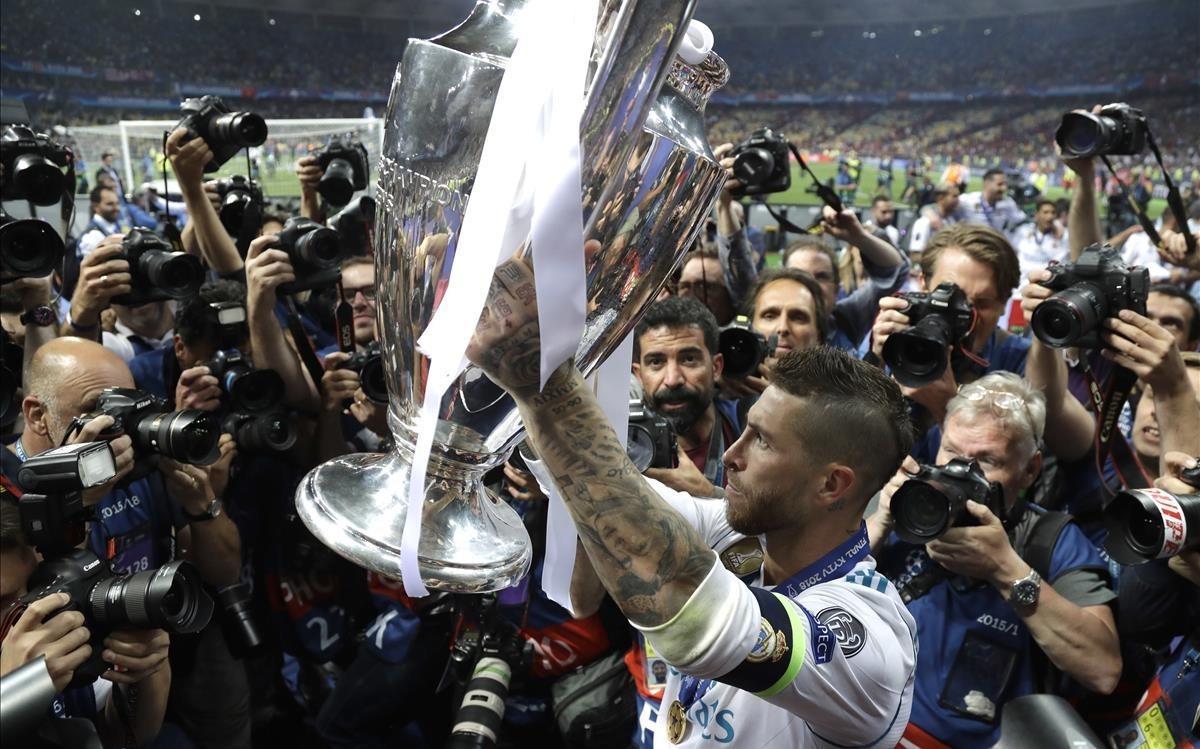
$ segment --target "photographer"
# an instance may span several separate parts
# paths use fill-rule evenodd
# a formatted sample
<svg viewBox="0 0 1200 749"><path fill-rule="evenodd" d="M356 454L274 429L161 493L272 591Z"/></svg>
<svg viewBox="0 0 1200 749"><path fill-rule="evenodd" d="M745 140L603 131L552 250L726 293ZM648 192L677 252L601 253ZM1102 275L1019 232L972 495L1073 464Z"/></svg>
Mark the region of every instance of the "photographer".
<svg viewBox="0 0 1200 749"><path fill-rule="evenodd" d="M1001 233L986 226L959 223L938 231L922 254L919 281L925 292L931 292L944 283L952 283L962 290L974 311L975 319L969 338L961 344L968 354L958 366L946 366L940 378L922 387L904 389L905 394L926 411L921 420L925 426L940 422L944 416L946 405L955 394L959 383L968 383L985 374L997 371L1023 373L1030 341L996 327L1006 303L1019 282L1019 261L1011 246ZM908 328L912 322L905 312L911 303L901 297L885 297L878 302L880 310L872 329L871 352L876 361L882 361L888 337ZM959 345L955 345L945 355L953 365Z"/></svg>
<svg viewBox="0 0 1200 749"><path fill-rule="evenodd" d="M998 718L1006 701L1040 690L1048 678L1038 667L1035 652L1043 653L1053 665L1091 691L1111 693L1122 670L1106 564L1078 527L1025 502L1023 494L1037 478L1043 460L1039 447L1046 417L1044 398L1014 373L996 372L966 386L949 402L936 464L943 467L952 459L975 460L995 497L995 507L968 499L957 524L923 546L906 542L892 533L898 521L893 513L898 491L911 477L912 463L897 473L880 495L879 509L867 520L873 549L877 550L880 571L894 581L917 623L920 640L914 706L906 736L920 747L930 739L953 746L989 746L998 738Z"/></svg>
<svg viewBox="0 0 1200 749"><path fill-rule="evenodd" d="M589 388L570 360L556 370L539 393L537 370L513 365L539 359L536 304L530 268L513 258L499 266L486 307L466 355L513 396L546 469L560 489L597 576L623 612L674 670L669 672L656 728L671 742L698 747L708 736L739 745L817 745L812 734L843 744L892 745L907 719L915 646L902 605L894 595L846 580L846 573L870 569L861 510L908 450L907 417L897 388L873 368L826 346L789 354L776 365L771 385L750 411L747 428L723 456L728 478L727 500L709 503L646 481L630 462ZM741 535L763 535L766 547L749 587L718 561L712 549ZM838 623L829 626L803 611L815 611ZM821 649L798 646L800 642L823 643ZM839 562L825 567L826 554Z"/></svg>
<svg viewBox="0 0 1200 749"><path fill-rule="evenodd" d="M243 267L242 259L234 243L222 225L204 184L204 168L213 158L212 150L202 138L191 137L187 129L178 126L169 136L166 143L166 155L169 159L188 211L189 220L185 232L184 247L196 246L201 257L210 268L220 274L233 274Z"/></svg>
<svg viewBox="0 0 1200 749"><path fill-rule="evenodd" d="M306 155L296 160L295 165L296 174L300 184L301 192L301 203L300 214L304 217L322 223L325 219L318 187L321 180L325 173L316 155Z"/></svg>
<svg viewBox="0 0 1200 749"><path fill-rule="evenodd" d="M899 290L908 278L909 262L890 240L881 239L862 225L853 211L847 210L839 214L825 205L822 210L822 227L826 233L859 249L867 279L852 292L840 299L836 299L838 282L836 268L830 268L829 256L809 243L813 240L802 238L789 247L784 266L807 271L820 282L824 293L824 309L829 316L829 332L827 339L830 345L852 352L857 350L863 338L870 329L881 299Z"/></svg>
<svg viewBox="0 0 1200 749"><path fill-rule="evenodd" d="M135 225L123 215L119 196L114 188L99 186L92 190L89 197L92 216L79 239L77 253L80 258L86 258L98 246L102 239L114 234L124 234Z"/></svg>
<svg viewBox="0 0 1200 749"><path fill-rule="evenodd" d="M101 339L101 313L111 306L111 299L131 292L133 276L123 248L124 235L114 234L99 240L81 261L78 281L71 299L70 308L66 319L60 329L60 335L81 337L96 341Z"/></svg>

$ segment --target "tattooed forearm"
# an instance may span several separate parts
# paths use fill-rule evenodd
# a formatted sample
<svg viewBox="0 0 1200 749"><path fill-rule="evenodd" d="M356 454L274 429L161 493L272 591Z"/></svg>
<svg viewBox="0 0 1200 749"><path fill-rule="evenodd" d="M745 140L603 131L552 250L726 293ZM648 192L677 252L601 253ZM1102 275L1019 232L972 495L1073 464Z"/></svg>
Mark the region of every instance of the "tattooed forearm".
<svg viewBox="0 0 1200 749"><path fill-rule="evenodd" d="M592 393L570 362L557 370L540 394L516 398L528 432L561 491L600 581L632 622L647 627L668 621L681 608L712 567L714 557L697 532L654 491L629 460Z"/></svg>

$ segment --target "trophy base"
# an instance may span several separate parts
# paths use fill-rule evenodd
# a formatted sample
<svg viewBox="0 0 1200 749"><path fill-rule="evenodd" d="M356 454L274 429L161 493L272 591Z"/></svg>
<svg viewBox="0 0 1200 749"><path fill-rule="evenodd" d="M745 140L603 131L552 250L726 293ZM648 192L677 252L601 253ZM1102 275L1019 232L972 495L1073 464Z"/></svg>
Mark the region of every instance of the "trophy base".
<svg viewBox="0 0 1200 749"><path fill-rule="evenodd" d="M462 470L461 477L450 479L430 473L427 477L422 530L418 550L418 564L426 587L435 590L462 593L481 593L501 590L515 584L528 572L532 556L531 543L521 519L513 509L484 488L481 475ZM400 553L408 501L410 465L402 456L395 454L350 454L326 462L309 472L297 490L296 508L303 521L322 543L352 562L391 578L401 578Z"/></svg>

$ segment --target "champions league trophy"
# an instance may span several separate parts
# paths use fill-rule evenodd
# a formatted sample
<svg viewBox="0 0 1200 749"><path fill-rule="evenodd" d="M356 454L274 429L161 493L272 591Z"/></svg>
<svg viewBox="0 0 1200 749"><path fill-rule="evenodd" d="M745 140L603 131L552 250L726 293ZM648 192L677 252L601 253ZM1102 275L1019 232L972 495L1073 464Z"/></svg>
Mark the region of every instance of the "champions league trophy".
<svg viewBox="0 0 1200 749"><path fill-rule="evenodd" d="M429 363L416 346L444 292L455 256L457 236L478 165L503 70L519 35L523 0L481 0L463 24L433 40L409 40L393 84L379 174L376 270L379 326L390 395L388 419L395 445L389 454L355 454L340 457L311 470L297 491L298 513L319 540L352 562L391 577L400 577L400 546L408 504L409 478ZM729 78L724 61L711 51L692 65L673 55L688 27L695 0L609 0L600 4L581 131L584 235L601 241L601 250L585 258L587 319L575 362L586 375L622 342L695 239L725 179L705 139L703 111L710 94ZM532 559L529 538L516 511L483 487L483 474L504 462L522 436L522 426L512 398L471 365L443 396L428 471L417 563L429 589L473 593L500 590L519 581Z"/></svg>

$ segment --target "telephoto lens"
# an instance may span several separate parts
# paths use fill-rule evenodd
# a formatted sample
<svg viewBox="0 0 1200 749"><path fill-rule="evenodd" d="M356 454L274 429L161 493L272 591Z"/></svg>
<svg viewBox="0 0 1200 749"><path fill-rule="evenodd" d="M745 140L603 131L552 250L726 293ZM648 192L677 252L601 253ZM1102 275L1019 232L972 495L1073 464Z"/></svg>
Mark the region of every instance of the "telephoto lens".
<svg viewBox="0 0 1200 749"><path fill-rule="evenodd" d="M139 272L149 283L175 299L185 299L194 294L196 290L204 282L204 270L198 259L185 253L154 251L147 251L139 257Z"/></svg>
<svg viewBox="0 0 1200 749"><path fill-rule="evenodd" d="M1115 495L1106 506L1103 514L1108 533L1105 550L1118 564L1137 565L1156 559L1174 556L1183 551L1200 547L1200 494L1175 494L1157 488L1122 491Z"/></svg>
<svg viewBox="0 0 1200 749"><path fill-rule="evenodd" d="M231 112L214 118L210 127L210 132L213 139L241 147L258 146L265 142L268 133L268 129L264 119L260 115L249 112Z"/></svg>
<svg viewBox="0 0 1200 749"><path fill-rule="evenodd" d="M1063 348L1075 345L1086 336L1098 330L1101 322L1111 314L1104 291L1095 283L1081 282L1055 294L1038 305L1031 318L1031 328L1040 340L1048 346L1055 348Z"/></svg>
<svg viewBox="0 0 1200 749"><path fill-rule="evenodd" d="M947 367L949 354L955 347L965 344L975 325L975 312L964 292L952 282L944 282L931 292L912 292L900 295L910 304L903 312L913 322L911 326L887 337L881 354L897 382L908 387L921 387L941 378Z"/></svg>
<svg viewBox="0 0 1200 749"><path fill-rule="evenodd" d="M227 394L234 409L254 413L261 413L273 410L284 400L284 383L281 376L275 371L254 369L248 359L238 349L229 349L216 352L213 357L206 365L214 377L218 379L222 390Z"/></svg>
<svg viewBox="0 0 1200 749"><path fill-rule="evenodd" d="M197 409L171 412L146 414L136 422L131 433L136 449L154 452L184 463L195 465L208 465L216 462L219 456L218 442L220 435L220 427L208 413Z"/></svg>
<svg viewBox="0 0 1200 749"><path fill-rule="evenodd" d="M330 205L343 206L349 202L354 192L353 183L353 167L346 159L334 158L330 162L318 184L318 192Z"/></svg>
<svg viewBox="0 0 1200 749"><path fill-rule="evenodd" d="M756 373L764 360L774 355L778 340L777 334L773 334L769 339L751 328L746 316L739 316L735 321L720 330L718 348L724 361L723 376L735 379Z"/></svg>
<svg viewBox="0 0 1200 749"><path fill-rule="evenodd" d="M1143 111L1122 103L1104 107L1096 114L1085 112L1069 112L1065 114L1055 134L1055 139L1064 157L1073 158L1089 158L1104 155L1133 155L1142 151L1146 143L1147 121Z"/></svg>
<svg viewBox="0 0 1200 749"><path fill-rule="evenodd" d="M62 239L48 222L38 219L15 219L5 214L0 214L0 269L7 278L40 278L48 275L61 265L64 253L64 244Z"/></svg>
<svg viewBox="0 0 1200 749"><path fill-rule="evenodd" d="M223 613L223 630L235 656L244 656L256 649L263 643L263 636L253 615L251 589L247 583L238 583L221 589L218 593L217 600Z"/></svg>
<svg viewBox="0 0 1200 749"><path fill-rule="evenodd" d="M213 601L204 590L198 571L187 560L178 560L153 570L149 570L126 576L113 576L102 581L93 588L89 597L92 620L106 629L163 629L175 633L192 633L200 631L207 625L213 612Z"/></svg>
<svg viewBox="0 0 1200 749"><path fill-rule="evenodd" d="M446 745L448 749L490 749L496 745L503 720L506 699L512 674L511 666L499 657L483 656L477 662L461 705L456 714L450 737Z"/></svg>

